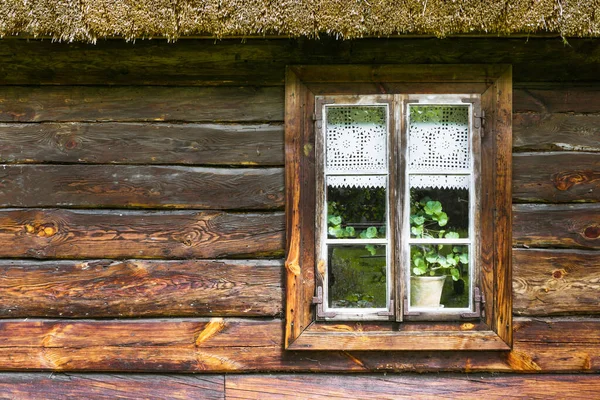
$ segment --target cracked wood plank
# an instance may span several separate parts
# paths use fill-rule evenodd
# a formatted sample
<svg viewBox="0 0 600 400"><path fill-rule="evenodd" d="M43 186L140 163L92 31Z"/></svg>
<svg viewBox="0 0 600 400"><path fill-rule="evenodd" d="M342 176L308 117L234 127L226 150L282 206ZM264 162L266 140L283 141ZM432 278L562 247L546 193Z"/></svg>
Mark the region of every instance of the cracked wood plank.
<svg viewBox="0 0 600 400"><path fill-rule="evenodd" d="M600 289L600 252L594 251L563 249L513 249L513 274L514 314L519 315L539 316L550 315L588 314L600 314L600 303L598 299L598 293Z"/></svg>
<svg viewBox="0 0 600 400"><path fill-rule="evenodd" d="M261 256L281 256L284 248L284 220L282 212L259 213L230 213L214 211L136 211L114 210L109 211L34 209L0 209L0 257L20 257L46 259L51 258L76 259L99 258L210 258Z"/></svg>
<svg viewBox="0 0 600 400"><path fill-rule="evenodd" d="M443 398L479 399L484 398L565 398L569 397L586 398L593 398L600 389L600 380L593 376L569 375L498 375L484 374L470 375L442 374L432 375L405 374L401 375L288 375L226 375L225 380L225 394L228 399L297 399L300 393L308 399L366 399L370 398L385 399Z"/></svg>
<svg viewBox="0 0 600 400"><path fill-rule="evenodd" d="M600 249L600 204L567 204L561 205L547 204L513 204L513 245L522 247L559 248Z"/></svg>
<svg viewBox="0 0 600 400"><path fill-rule="evenodd" d="M52 122L38 124L0 123L0 163L80 163L157 164L273 166L283 166L283 126L276 124L213 124L126 123L112 122L100 123L56 123Z"/></svg>
<svg viewBox="0 0 600 400"><path fill-rule="evenodd" d="M176 208L257 210L282 209L284 205L284 177L282 168L216 168L177 166L88 165L4 165L0 170L0 207L39 207L116 208Z"/></svg>
<svg viewBox="0 0 600 400"><path fill-rule="evenodd" d="M353 352L287 351L283 349L283 320L263 320L218 318L213 319L126 320L117 321L13 320L0 321L0 369L10 371L27 369L40 370L71 371L80 370L146 372L167 372L306 371L337 372L411 371L420 372L441 370L471 372L497 371L544 372L600 372L600 319L588 318L552 318L540 319L514 318L514 348L511 352L483 351L405 351L397 352L357 351Z"/></svg>
<svg viewBox="0 0 600 400"><path fill-rule="evenodd" d="M283 263L278 260L189 260L183 261L163 260L107 260L61 261L0 260L0 318L37 317L78 318L217 316L279 316L282 311L282 285Z"/></svg>

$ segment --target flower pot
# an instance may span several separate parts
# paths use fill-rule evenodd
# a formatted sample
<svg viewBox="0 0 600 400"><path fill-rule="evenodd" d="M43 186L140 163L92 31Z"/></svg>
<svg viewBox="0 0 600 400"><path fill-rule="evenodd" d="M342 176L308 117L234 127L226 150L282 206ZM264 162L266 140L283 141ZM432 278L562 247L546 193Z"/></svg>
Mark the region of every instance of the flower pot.
<svg viewBox="0 0 600 400"><path fill-rule="evenodd" d="M411 276L411 307L432 307L436 308L440 306L440 300L446 276Z"/></svg>

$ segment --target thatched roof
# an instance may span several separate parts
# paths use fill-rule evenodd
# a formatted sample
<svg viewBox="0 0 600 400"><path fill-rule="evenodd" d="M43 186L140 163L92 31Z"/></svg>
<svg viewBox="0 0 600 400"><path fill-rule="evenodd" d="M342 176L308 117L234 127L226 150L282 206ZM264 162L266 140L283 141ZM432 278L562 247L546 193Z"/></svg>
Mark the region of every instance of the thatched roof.
<svg viewBox="0 0 600 400"><path fill-rule="evenodd" d="M36 36L47 36L66 41L93 41L97 38L118 36L128 39L148 37L166 37L172 39L192 35L224 37L231 36L282 35L294 37L304 36L311 37L327 34L345 38L368 36L385 36L410 33L443 36L454 34L489 33L493 34L556 33L565 36L600 36L600 0L0 0L0 35L26 34Z"/></svg>

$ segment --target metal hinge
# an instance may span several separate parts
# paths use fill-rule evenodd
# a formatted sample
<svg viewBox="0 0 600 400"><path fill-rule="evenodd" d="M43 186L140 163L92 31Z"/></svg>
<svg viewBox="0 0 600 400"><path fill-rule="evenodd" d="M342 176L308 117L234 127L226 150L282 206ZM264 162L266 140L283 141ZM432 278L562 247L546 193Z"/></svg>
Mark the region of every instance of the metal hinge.
<svg viewBox="0 0 600 400"><path fill-rule="evenodd" d="M474 291L474 295L473 302L474 300L475 309L473 312L465 313L461 313L460 316L462 318L478 318L483 317L485 313L484 309L485 301L484 297L482 296L479 288L475 286Z"/></svg>
<svg viewBox="0 0 600 400"><path fill-rule="evenodd" d="M481 110L481 116L477 116L476 113L473 117L474 123L474 128L476 129L480 129L480 133L481 137L485 137L485 130L479 128L483 128L485 125L485 110Z"/></svg>
<svg viewBox="0 0 600 400"><path fill-rule="evenodd" d="M316 310L317 318L332 318L338 315L334 312L324 312L323 307L323 290L322 286L317 286L317 296L313 297L312 303L316 305Z"/></svg>

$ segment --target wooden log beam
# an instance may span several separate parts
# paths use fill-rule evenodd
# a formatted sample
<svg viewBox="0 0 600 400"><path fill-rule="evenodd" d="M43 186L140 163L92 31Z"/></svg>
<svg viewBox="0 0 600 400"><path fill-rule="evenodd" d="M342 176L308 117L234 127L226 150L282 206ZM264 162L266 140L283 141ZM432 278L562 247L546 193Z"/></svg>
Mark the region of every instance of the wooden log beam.
<svg viewBox="0 0 600 400"><path fill-rule="evenodd" d="M237 260L177 261L131 260L120 261L106 260L65 261L0 260L0 317L8 318L29 317L106 318L114 317L269 316L278 315L282 310L282 262L278 260ZM597 298L598 284L600 277L600 255L597 251L513 249L513 274L514 314L524 316L600 314L600 305Z"/></svg>
<svg viewBox="0 0 600 400"><path fill-rule="evenodd" d="M224 399L224 375L179 375L157 374L152 375L144 374L99 374L95 373L79 374L0 373L0 392L8 394L10 399L44 400L49 399L146 399L150 400L175 399L185 400L192 399L220 400Z"/></svg>
<svg viewBox="0 0 600 400"><path fill-rule="evenodd" d="M600 249L600 204L555 205L535 204L515 204L513 208L513 246L549 248L547 247L590 249Z"/></svg>
<svg viewBox="0 0 600 400"><path fill-rule="evenodd" d="M539 113L514 113L513 118L513 151L575 151L600 152L600 114L580 114L558 113L547 114Z"/></svg>
<svg viewBox="0 0 600 400"><path fill-rule="evenodd" d="M520 202L546 202L555 203L578 202L600 202L600 153L585 153L559 152L557 153L518 153L513 155L513 201Z"/></svg>
<svg viewBox="0 0 600 400"><path fill-rule="evenodd" d="M593 81L598 79L596 55L600 46L595 40L569 38L569 45L565 46L560 38L475 38L457 37L440 40L436 38L400 38L383 40L376 38L341 41L322 36L319 40L295 39L277 39L181 40L174 44L158 40L127 43L122 40L103 40L93 45L82 43L54 43L49 40L3 40L0 44L0 54L4 62L0 67L0 84L9 85L33 84L105 85L254 85L258 83L268 85L283 85L285 65L297 64L309 65L320 64L378 64L395 63L418 64L428 63L459 64L480 63L513 65L515 81Z"/></svg>
<svg viewBox="0 0 600 400"><path fill-rule="evenodd" d="M537 85L522 86L515 90L515 110L521 112L534 112L543 114L558 113L596 113L600 111L600 104L598 100L600 97L600 86L596 85L583 85L579 86L572 83L560 85Z"/></svg>
<svg viewBox="0 0 600 400"><path fill-rule="evenodd" d="M572 250L551 250L513 249L513 291L514 297L513 310L516 315L542 316L546 315L573 314L600 314L600 303L598 299L598 291L600 287L600 252L596 251Z"/></svg>
<svg viewBox="0 0 600 400"><path fill-rule="evenodd" d="M501 375L483 374L475 375L437 374L343 375L305 375L301 374L287 375L250 375L232 374L225 377L225 394L227 398L242 399L270 399L297 398L299 393L311 399L320 399L341 398L348 399L391 398L457 398L478 400L482 398L594 398L600 389L600 381L596 376L572 375L521 375L505 374Z"/></svg>
<svg viewBox="0 0 600 400"><path fill-rule="evenodd" d="M0 390L15 399L45 400L49 398L66 398L175 399L201 398L206 399L274 399L306 397L313 399L328 399L335 397L350 399L380 398L457 397L467 399L519 397L530 398L594 398L600 388L600 381L594 375L510 374L490 374L480 373L475 375L449 373L441 374L355 374L351 375L281 374L246 374L206 375L66 373L0 373Z"/></svg>
<svg viewBox="0 0 600 400"><path fill-rule="evenodd" d="M230 316L277 316L282 312L282 284L283 262L276 260L219 260L161 261L139 260L113 261L109 260L59 261L0 260L0 318L37 317L74 318Z"/></svg>
<svg viewBox="0 0 600 400"><path fill-rule="evenodd" d="M324 375L308 374L252 374L202 375L67 373L0 373L0 391L11 394L12 399L45 400L49 398L65 398L176 399L274 399L306 397L313 399L328 399L335 397L350 399L382 398L457 397L464 399L497 398L546 398L550 397L567 398L594 398L600 388L600 382L595 375L509 374L493 374L479 373L475 375L450 373L434 374L346 374L342 375L328 374Z"/></svg>
<svg viewBox="0 0 600 400"><path fill-rule="evenodd" d="M233 121L238 122L281 122L284 118L284 87L184 87L148 86L142 87L120 86L113 87L91 86L51 86L41 87L19 86L6 86L0 95L3 106L0 112L0 122L110 122L114 121L127 122L145 121L150 122L180 121L187 122ZM568 88L551 86L535 93L542 99L537 102L532 100L530 91L518 88L514 89L514 111L519 113L530 112L546 115L554 113L573 112L599 113L600 109L596 101L600 94L600 86Z"/></svg>
<svg viewBox="0 0 600 400"><path fill-rule="evenodd" d="M0 257L49 258L212 258L260 256L281 256L284 248L284 220L282 212L260 213L229 213L212 211L103 211L28 209L0 209Z"/></svg>
<svg viewBox="0 0 600 400"><path fill-rule="evenodd" d="M2 187L0 194L0 207L48 207L165 208L228 209L248 210L255 209L282 209L284 205L284 177L282 168L246 168L240 169L175 166L78 165L4 165L0 170L0 180Z"/></svg>
<svg viewBox="0 0 600 400"><path fill-rule="evenodd" d="M0 163L81 163L222 165L245 165L278 166L283 165L283 126L275 124L269 125L210 124L124 123L52 123L32 124L6 123L0 124ZM577 151L600 152L600 127L600 115L519 113L514 115L513 122L514 150L518 152L527 151Z"/></svg>
<svg viewBox="0 0 600 400"><path fill-rule="evenodd" d="M283 351L283 320L213 319L128 320L114 321L10 320L0 321L0 370L11 371L27 369L63 371L86 370L90 371L201 372L274 371L370 372L377 371L452 371L475 372L493 371L546 372L600 372L600 319L514 319L514 349L508 352L464 351L405 351L401 352Z"/></svg>
<svg viewBox="0 0 600 400"><path fill-rule="evenodd" d="M31 124L9 123L0 124L0 162L21 163L87 163L152 164L220 165L243 165L278 166L283 165L283 126L275 124L211 124L125 123L51 123Z"/></svg>
<svg viewBox="0 0 600 400"><path fill-rule="evenodd" d="M126 211L22 209L0 209L0 257L23 258L166 258L207 258L250 255L281 255L284 247L284 225L283 214L279 212L263 213L239 213L180 211ZM600 204L563 205L517 204L513 206L513 245L518 246L600 249Z"/></svg>
<svg viewBox="0 0 600 400"><path fill-rule="evenodd" d="M125 122L146 121L162 122L169 121L204 122L209 121L283 121L283 88L275 87L174 87L152 86L144 87L119 86L115 87L57 86L40 87L20 86L5 86L0 94L0 101L3 105L0 111L0 122L84 121L90 122L103 121L121 121Z"/></svg>
<svg viewBox="0 0 600 400"><path fill-rule="evenodd" d="M125 208L163 208L238 209L279 209L283 207L283 169L222 169L191 167L159 166L74 165L5 165L0 172L0 178L3 190L0 194L0 206L7 207L100 207ZM514 156L513 200L517 202L600 202L600 153L562 153L519 153Z"/></svg>

